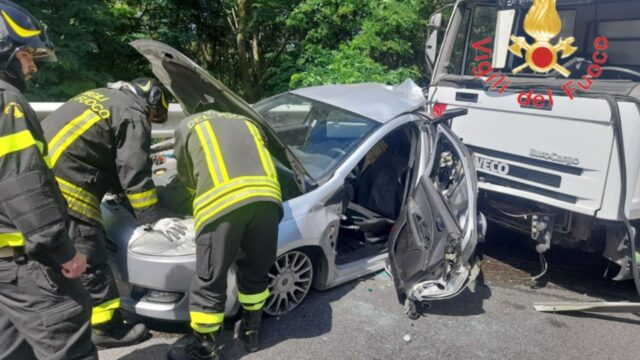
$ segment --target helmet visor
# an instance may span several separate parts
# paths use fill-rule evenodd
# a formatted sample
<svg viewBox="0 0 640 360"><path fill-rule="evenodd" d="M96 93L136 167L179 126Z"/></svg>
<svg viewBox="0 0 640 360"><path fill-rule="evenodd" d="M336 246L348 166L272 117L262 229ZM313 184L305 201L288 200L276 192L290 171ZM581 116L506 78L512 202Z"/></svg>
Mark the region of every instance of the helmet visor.
<svg viewBox="0 0 640 360"><path fill-rule="evenodd" d="M16 49L16 50L28 52L31 56L34 61L53 62L57 61L57 57L53 48L43 47L22 46Z"/></svg>

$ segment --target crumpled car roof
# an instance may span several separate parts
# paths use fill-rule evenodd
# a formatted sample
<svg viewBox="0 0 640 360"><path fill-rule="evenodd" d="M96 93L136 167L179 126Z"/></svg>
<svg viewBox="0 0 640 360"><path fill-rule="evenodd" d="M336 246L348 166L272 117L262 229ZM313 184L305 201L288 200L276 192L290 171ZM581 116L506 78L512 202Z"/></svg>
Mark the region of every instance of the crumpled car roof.
<svg viewBox="0 0 640 360"><path fill-rule="evenodd" d="M425 105L426 101L421 89L412 80L408 79L400 85L394 87L376 83L353 84L347 85L326 85L304 88L290 91L290 93L312 100L327 104L384 124L402 114L413 111Z"/></svg>

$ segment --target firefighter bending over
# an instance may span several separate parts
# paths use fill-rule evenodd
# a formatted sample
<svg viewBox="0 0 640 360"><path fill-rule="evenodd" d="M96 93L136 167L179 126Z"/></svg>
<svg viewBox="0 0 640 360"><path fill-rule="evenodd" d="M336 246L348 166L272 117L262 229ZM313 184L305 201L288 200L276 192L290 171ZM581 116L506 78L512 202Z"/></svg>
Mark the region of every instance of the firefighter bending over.
<svg viewBox="0 0 640 360"><path fill-rule="evenodd" d="M227 273L241 250L243 256L237 259L238 298L243 308L242 318L236 325L235 334L244 344L247 351L251 352L259 350L258 336L264 304L268 296L268 272L276 257L279 220L282 216L281 191L273 161L264 143L263 136L257 126L249 120L238 115L208 111L185 118L176 131L175 153L178 165L178 174L195 195L193 204L196 232L196 275L192 281L190 293L190 315L193 334L182 337L169 351L168 358L172 360L202 359L218 359L217 343L224 317L227 285Z"/></svg>
<svg viewBox="0 0 640 360"><path fill-rule="evenodd" d="M164 123L168 115L168 105L163 90L155 79L140 78L129 82L117 82L102 88L87 91L74 97L46 118L42 123L49 148L51 163L61 191L68 204L70 219L69 233L79 251L87 256L88 268L81 280L93 298L92 324L93 328L92 338L96 346L103 348L126 346L139 342L147 336L147 330L144 324L126 324L119 311L120 299L112 271L107 262L107 252L100 208L100 202L107 192L118 194L124 192L140 224L152 223L162 217L152 176L152 162L150 158L151 132L151 123Z"/></svg>

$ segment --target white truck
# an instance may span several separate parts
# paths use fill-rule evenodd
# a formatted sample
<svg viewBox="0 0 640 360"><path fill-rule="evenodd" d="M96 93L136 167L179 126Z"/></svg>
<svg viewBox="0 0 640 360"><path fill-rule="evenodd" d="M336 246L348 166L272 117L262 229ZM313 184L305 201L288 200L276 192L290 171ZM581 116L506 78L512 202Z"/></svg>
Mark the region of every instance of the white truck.
<svg viewBox="0 0 640 360"><path fill-rule="evenodd" d="M479 181L479 207L489 221L530 234L535 241L546 271L543 253L555 245L600 253L618 266L614 281L634 278L639 289L637 266L640 256L635 247L635 228L640 222L640 0L458 0L453 7L448 27L444 32L443 13L436 13L429 20L430 32L427 43L427 59L432 71L432 82L426 91L432 113L437 114L453 108L468 108L468 115L454 119L450 126L474 154Z"/></svg>

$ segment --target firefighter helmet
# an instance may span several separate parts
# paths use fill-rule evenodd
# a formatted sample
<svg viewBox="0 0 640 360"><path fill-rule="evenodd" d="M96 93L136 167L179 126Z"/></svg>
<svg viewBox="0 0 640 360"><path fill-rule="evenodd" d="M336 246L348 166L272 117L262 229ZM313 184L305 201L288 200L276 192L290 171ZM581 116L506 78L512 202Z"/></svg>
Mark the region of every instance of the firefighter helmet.
<svg viewBox="0 0 640 360"><path fill-rule="evenodd" d="M137 78L130 82L134 89L136 94L146 100L150 108L149 119L155 123L162 123L166 121L168 117L168 105L165 94L160 84L156 79L150 78Z"/></svg>
<svg viewBox="0 0 640 360"><path fill-rule="evenodd" d="M5 79L20 88L24 88L25 79L20 62L15 55L20 49L28 52L35 61L55 61L56 58L53 45L48 38L46 30L39 22L39 21L23 8L10 1L0 0L0 71Z"/></svg>

